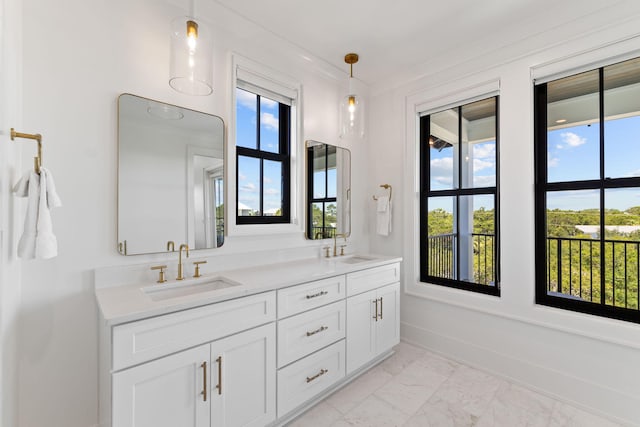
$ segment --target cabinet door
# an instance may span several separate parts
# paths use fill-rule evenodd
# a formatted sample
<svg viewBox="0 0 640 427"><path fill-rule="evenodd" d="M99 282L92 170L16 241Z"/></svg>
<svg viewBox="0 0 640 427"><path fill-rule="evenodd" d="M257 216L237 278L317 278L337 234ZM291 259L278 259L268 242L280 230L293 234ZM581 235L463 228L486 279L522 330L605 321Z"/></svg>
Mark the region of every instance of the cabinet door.
<svg viewBox="0 0 640 427"><path fill-rule="evenodd" d="M204 400L205 369L202 363L208 363L210 356L210 345L204 345L153 361L113 374L113 426L124 427L206 427L210 425L209 401Z"/></svg>
<svg viewBox="0 0 640 427"><path fill-rule="evenodd" d="M347 298L347 361L346 365L348 374L354 371L372 359L376 354L376 332L375 309L376 291L374 290L351 297Z"/></svg>
<svg viewBox="0 0 640 427"><path fill-rule="evenodd" d="M275 324L271 323L211 343L211 414L212 426L228 427L243 426L263 426L275 420L276 396Z"/></svg>
<svg viewBox="0 0 640 427"><path fill-rule="evenodd" d="M379 288L377 291L378 307L379 315L376 324L377 331L376 344L376 354L379 354L391 348L399 343L400 334L399 327L400 323L399 314L399 282Z"/></svg>

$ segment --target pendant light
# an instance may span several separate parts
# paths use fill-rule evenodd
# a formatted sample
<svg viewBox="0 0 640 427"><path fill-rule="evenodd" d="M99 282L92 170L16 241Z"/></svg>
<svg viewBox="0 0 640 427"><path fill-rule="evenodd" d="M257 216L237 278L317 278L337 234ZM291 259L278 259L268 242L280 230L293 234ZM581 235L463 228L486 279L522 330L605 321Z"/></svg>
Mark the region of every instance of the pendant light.
<svg viewBox="0 0 640 427"><path fill-rule="evenodd" d="M353 86L353 64L357 63L359 59L358 55L354 53L349 53L344 57L345 63L350 64L350 72L348 84L348 94L341 100L340 107L340 138L360 138L364 137L364 103L362 97L355 94Z"/></svg>
<svg viewBox="0 0 640 427"><path fill-rule="evenodd" d="M191 95L208 95L212 93L213 68L213 58L212 35L210 29L204 24L194 19L194 0L190 1L190 16L183 16L174 19L171 24L170 76L169 81L170 86L179 92Z"/></svg>

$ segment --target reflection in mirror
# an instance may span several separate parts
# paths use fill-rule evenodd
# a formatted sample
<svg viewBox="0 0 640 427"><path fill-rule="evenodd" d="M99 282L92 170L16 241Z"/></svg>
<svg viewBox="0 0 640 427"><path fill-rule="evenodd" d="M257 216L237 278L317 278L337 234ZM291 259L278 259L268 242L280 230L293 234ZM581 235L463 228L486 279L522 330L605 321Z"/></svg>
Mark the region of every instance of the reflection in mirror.
<svg viewBox="0 0 640 427"><path fill-rule="evenodd" d="M171 240L177 249L180 244L187 243L190 249L202 249L220 247L224 240L224 124L220 117L175 106L128 94L122 94L118 100L118 131L119 153L118 180L118 232L119 252L124 255L130 255L163 252L169 250Z"/></svg>
<svg viewBox="0 0 640 427"><path fill-rule="evenodd" d="M338 234L349 235L351 230L350 201L350 152L346 149L315 141L306 141L307 165L307 230L306 235L308 239L320 239L331 238Z"/></svg>

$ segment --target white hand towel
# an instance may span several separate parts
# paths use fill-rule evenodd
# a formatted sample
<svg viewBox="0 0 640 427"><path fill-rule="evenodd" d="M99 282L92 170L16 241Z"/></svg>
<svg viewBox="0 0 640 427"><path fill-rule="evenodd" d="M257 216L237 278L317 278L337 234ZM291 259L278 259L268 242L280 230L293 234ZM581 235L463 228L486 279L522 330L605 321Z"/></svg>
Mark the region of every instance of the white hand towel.
<svg viewBox="0 0 640 427"><path fill-rule="evenodd" d="M388 196L379 196L377 203L377 215L376 228L377 234L384 236L388 236L391 232L392 216L391 214L392 206L391 202Z"/></svg>
<svg viewBox="0 0 640 427"><path fill-rule="evenodd" d="M53 233L53 228L50 211L51 208L61 206L61 202L55 190L55 186L53 178L50 172L41 166L40 171L40 196L39 201L35 256L39 259L47 259L57 256L57 241L56 237Z"/></svg>
<svg viewBox="0 0 640 427"><path fill-rule="evenodd" d="M37 222L38 212L38 206L40 194L40 178L38 174L33 171L29 171L18 181L13 190L18 197L28 197L28 201L23 233L19 241L17 252L19 257L26 259L31 259L35 257L36 247Z"/></svg>
<svg viewBox="0 0 640 427"><path fill-rule="evenodd" d="M61 202L56 192L52 174L46 169L42 167L40 176L33 171L28 172L18 181L13 190L18 197L28 197L28 203L23 233L18 244L18 256L24 259L40 258L45 259L57 256L57 241L53 233L50 212L50 208L61 206Z"/></svg>

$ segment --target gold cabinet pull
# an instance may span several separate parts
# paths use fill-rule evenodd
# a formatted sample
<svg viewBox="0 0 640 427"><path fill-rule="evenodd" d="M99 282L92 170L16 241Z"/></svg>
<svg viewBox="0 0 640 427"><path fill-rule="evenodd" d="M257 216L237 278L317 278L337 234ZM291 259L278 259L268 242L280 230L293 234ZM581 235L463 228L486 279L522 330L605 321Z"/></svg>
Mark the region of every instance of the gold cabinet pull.
<svg viewBox="0 0 640 427"><path fill-rule="evenodd" d="M380 302L380 313L379 317L381 321L383 318L383 298L381 297L379 298Z"/></svg>
<svg viewBox="0 0 640 427"><path fill-rule="evenodd" d="M206 361L201 364L201 366L203 369L203 390L201 393L203 396L203 400L207 402L207 363Z"/></svg>
<svg viewBox="0 0 640 427"><path fill-rule="evenodd" d="M315 375L311 377L306 377L306 382L309 383L320 377L328 372L328 369L324 369L324 368L320 370L320 372Z"/></svg>
<svg viewBox="0 0 640 427"><path fill-rule="evenodd" d="M220 355L216 360L216 361L218 365L218 385L217 383L216 388L218 391L218 395L222 395L222 358Z"/></svg>
<svg viewBox="0 0 640 427"><path fill-rule="evenodd" d="M328 329L329 328L325 326L321 326L321 327L315 330L310 332L308 331L306 332L306 336L309 337L314 335L320 332L324 331Z"/></svg>
<svg viewBox="0 0 640 427"><path fill-rule="evenodd" d="M307 295L306 294L306 299L310 299L325 295L329 294L328 293L328 291L322 291L315 294Z"/></svg>
<svg viewBox="0 0 640 427"><path fill-rule="evenodd" d="M373 319L375 319L376 323L378 320L378 299L376 299L374 300L375 306L375 316L374 314Z"/></svg>

